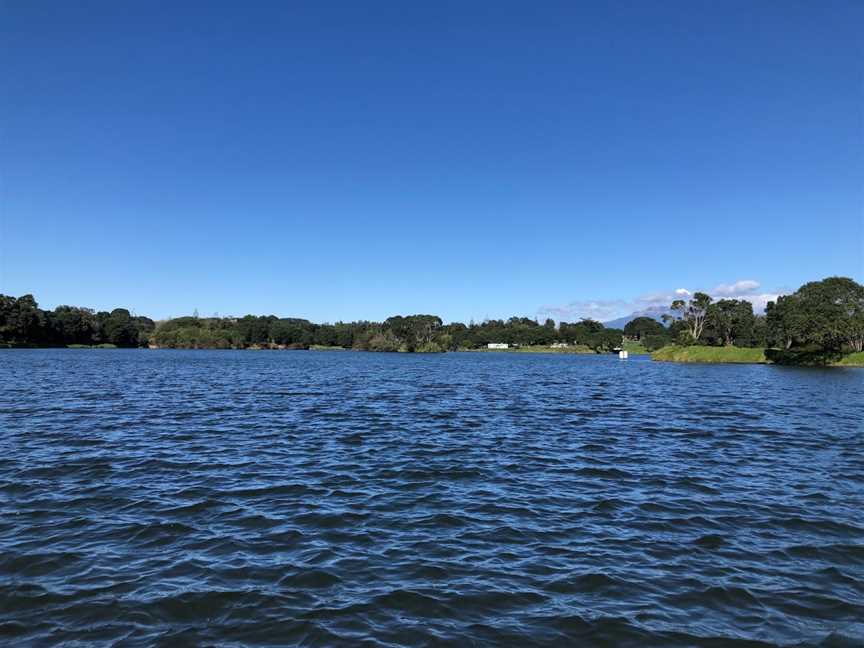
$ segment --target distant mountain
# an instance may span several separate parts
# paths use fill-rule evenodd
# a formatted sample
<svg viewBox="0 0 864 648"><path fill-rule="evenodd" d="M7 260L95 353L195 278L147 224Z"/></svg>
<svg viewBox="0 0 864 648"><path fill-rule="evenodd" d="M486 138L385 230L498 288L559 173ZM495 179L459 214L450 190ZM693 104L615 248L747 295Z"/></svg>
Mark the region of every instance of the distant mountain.
<svg viewBox="0 0 864 648"><path fill-rule="evenodd" d="M626 324L639 317L649 317L665 324L662 318L664 314L673 314L670 308L663 306L654 306L632 313L629 315L612 320L603 323L606 328L616 328L623 329Z"/></svg>

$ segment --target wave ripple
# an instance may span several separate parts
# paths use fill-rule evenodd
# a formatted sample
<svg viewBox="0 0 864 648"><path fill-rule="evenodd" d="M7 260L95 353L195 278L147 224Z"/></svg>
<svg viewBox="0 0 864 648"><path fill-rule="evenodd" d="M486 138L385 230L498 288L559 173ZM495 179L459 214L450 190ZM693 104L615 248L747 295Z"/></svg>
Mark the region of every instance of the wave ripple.
<svg viewBox="0 0 864 648"><path fill-rule="evenodd" d="M467 645L860 646L864 641L864 372L804 370L759 366L682 366L602 357L463 354L443 355L134 351L15 350L0 354L0 642L18 645L227 645L392 646Z"/></svg>

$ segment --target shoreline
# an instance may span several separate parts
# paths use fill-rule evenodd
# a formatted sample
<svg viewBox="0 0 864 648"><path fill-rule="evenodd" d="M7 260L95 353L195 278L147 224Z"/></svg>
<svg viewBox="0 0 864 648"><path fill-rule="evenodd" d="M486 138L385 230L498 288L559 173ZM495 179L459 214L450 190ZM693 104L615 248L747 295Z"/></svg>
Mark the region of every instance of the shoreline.
<svg viewBox="0 0 864 648"><path fill-rule="evenodd" d="M790 364L774 362L767 356L766 352L772 349L741 347L692 346L688 347L674 346L670 345L653 352L651 356L652 361L682 364L750 364L822 368L827 367L839 367L860 368L864 367L864 352L848 353L835 362L806 364Z"/></svg>
<svg viewBox="0 0 864 648"><path fill-rule="evenodd" d="M448 353L532 354L545 355L587 355L611 356L613 352L596 352L587 347L579 346L559 348L534 346L503 349L478 348L474 349L463 348L449 351L430 352L418 351L373 351L335 346L312 345L307 348L279 346L268 347L256 346L241 348L192 347L186 348L162 347L151 345L147 347L120 347L112 344L49 346L0 344L0 350L42 350L46 349L69 350L146 350L155 351L166 350L189 351L292 351L337 352L355 351L367 353L412 353L420 355L436 355ZM771 361L766 355L767 348L695 346L688 347L668 346L652 352L641 350L627 349L631 356L649 356L652 362L679 364L702 364L763 365L820 368L864 368L864 352L848 353L838 361L822 364L786 364Z"/></svg>

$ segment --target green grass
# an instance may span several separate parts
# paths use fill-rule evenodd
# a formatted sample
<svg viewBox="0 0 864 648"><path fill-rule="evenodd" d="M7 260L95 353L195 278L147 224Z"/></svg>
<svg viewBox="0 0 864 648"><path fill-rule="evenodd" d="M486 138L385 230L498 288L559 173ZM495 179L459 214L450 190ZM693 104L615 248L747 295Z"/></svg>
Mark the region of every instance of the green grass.
<svg viewBox="0 0 864 648"><path fill-rule="evenodd" d="M706 346L693 346L685 347L670 345L651 353L652 360L658 361L677 362L710 363L767 363L763 348L757 348L722 347Z"/></svg>
<svg viewBox="0 0 864 648"><path fill-rule="evenodd" d="M864 367L864 352L857 352L849 354L842 358L839 362L835 363L835 366Z"/></svg>
<svg viewBox="0 0 864 648"><path fill-rule="evenodd" d="M642 344L641 342L625 339L623 347L630 355L642 355L650 353Z"/></svg>
<svg viewBox="0 0 864 648"><path fill-rule="evenodd" d="M769 363L765 356L765 350L761 348L749 348L702 346L683 347L672 345L663 348L651 354L652 360L669 362L716 363ZM864 352L857 352L845 356L837 362L821 366L864 367Z"/></svg>

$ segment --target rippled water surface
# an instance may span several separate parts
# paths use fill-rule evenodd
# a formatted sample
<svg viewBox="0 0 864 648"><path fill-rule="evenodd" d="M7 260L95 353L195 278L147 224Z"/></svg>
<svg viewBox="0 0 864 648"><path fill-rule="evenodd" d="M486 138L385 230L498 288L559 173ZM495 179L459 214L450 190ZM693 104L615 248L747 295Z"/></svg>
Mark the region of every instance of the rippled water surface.
<svg viewBox="0 0 864 648"><path fill-rule="evenodd" d="M315 646L478 645L863 645L864 631L864 370L800 370L775 367L674 365L602 356L503 354L431 355L291 352L21 350L0 352L0 642L12 645L301 645Z"/></svg>

